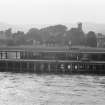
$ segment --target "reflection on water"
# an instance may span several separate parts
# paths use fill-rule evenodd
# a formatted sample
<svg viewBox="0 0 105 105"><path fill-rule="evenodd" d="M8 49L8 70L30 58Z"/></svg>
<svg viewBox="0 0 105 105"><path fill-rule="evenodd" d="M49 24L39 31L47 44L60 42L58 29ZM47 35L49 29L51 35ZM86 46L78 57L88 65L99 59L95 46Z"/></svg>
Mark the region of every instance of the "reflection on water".
<svg viewBox="0 0 105 105"><path fill-rule="evenodd" d="M0 73L0 105L104 105L105 103L105 76L100 76L78 75L41 75L33 74L7 73Z"/></svg>

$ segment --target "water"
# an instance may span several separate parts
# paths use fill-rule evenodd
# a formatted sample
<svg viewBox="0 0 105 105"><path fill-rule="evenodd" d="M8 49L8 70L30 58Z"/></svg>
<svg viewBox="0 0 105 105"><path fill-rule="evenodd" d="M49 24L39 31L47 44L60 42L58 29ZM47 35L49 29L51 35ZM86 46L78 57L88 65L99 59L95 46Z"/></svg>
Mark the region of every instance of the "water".
<svg viewBox="0 0 105 105"><path fill-rule="evenodd" d="M101 76L79 75L53 75L43 74L45 75L30 74L12 73L0 73L0 105L105 105L105 76Z"/></svg>

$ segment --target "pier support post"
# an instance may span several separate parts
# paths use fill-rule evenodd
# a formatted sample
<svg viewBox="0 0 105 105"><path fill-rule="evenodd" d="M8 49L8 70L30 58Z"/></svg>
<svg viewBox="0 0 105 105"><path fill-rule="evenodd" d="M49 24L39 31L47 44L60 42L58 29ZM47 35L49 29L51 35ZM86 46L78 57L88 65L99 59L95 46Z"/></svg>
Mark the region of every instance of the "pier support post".
<svg viewBox="0 0 105 105"><path fill-rule="evenodd" d="M9 69L8 70L8 65L7 61L5 61L6 67L4 67L5 69L3 70L8 71Z"/></svg>
<svg viewBox="0 0 105 105"><path fill-rule="evenodd" d="M49 62L48 67L48 71L50 74L51 70L51 64Z"/></svg>
<svg viewBox="0 0 105 105"><path fill-rule="evenodd" d="M19 62L20 70L21 73L22 71L22 62Z"/></svg>
<svg viewBox="0 0 105 105"><path fill-rule="evenodd" d="M45 65L43 63L41 64L40 65L40 72L44 72Z"/></svg>
<svg viewBox="0 0 105 105"><path fill-rule="evenodd" d="M27 64L27 68L26 71L29 72L30 72L29 62L25 63Z"/></svg>
<svg viewBox="0 0 105 105"><path fill-rule="evenodd" d="M34 68L33 72L36 72L36 68L37 70L36 65L34 62L33 66L34 64Z"/></svg>

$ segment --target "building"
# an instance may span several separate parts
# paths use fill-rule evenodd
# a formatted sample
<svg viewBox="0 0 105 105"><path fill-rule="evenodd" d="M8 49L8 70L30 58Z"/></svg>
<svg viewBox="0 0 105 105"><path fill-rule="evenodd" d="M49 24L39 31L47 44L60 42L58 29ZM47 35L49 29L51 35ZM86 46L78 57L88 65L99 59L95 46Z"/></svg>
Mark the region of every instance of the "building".
<svg viewBox="0 0 105 105"><path fill-rule="evenodd" d="M97 47L101 48L105 47L105 35L104 35L100 33L98 33L97 36Z"/></svg>
<svg viewBox="0 0 105 105"><path fill-rule="evenodd" d="M82 23L80 22L79 21L77 29L81 32L82 30L83 32L82 27Z"/></svg>

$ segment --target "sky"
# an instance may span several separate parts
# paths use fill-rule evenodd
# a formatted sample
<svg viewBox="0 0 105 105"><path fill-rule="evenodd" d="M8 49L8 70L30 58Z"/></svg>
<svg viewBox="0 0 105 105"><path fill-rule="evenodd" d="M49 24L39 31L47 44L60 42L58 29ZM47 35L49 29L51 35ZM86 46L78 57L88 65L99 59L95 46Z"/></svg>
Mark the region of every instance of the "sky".
<svg viewBox="0 0 105 105"><path fill-rule="evenodd" d="M10 24L18 24L16 25L22 24L20 25L29 24L66 24L80 22L87 22L104 23L105 25L105 0L0 0L0 22L2 22Z"/></svg>

